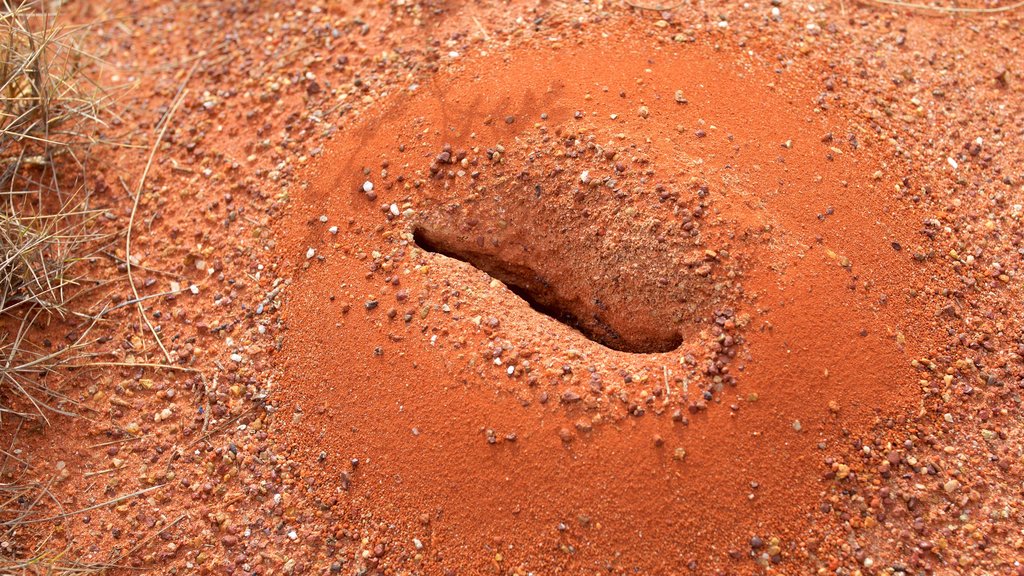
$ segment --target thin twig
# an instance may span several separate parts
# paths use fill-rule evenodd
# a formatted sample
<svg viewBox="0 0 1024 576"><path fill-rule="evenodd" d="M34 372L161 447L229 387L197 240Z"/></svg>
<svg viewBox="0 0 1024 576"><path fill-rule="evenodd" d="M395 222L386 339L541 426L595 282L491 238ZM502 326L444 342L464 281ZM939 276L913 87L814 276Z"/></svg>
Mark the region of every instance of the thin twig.
<svg viewBox="0 0 1024 576"><path fill-rule="evenodd" d="M251 407L243 412L225 422L213 430L201 437L195 440L191 444L192 446L201 443L225 430L235 422L246 416L254 411L255 407Z"/></svg>
<svg viewBox="0 0 1024 576"><path fill-rule="evenodd" d="M199 372L198 369L171 364L149 363L117 362L89 362L81 364L68 364L67 368L88 368L102 366L159 369L184 372Z"/></svg>
<svg viewBox="0 0 1024 576"><path fill-rule="evenodd" d="M20 519L19 524L34 524L54 521L63 519L73 515L79 514L119 503L164 487L168 484L160 484L125 495L117 497L88 507L57 515L43 518L33 519Z"/></svg>
<svg viewBox="0 0 1024 576"><path fill-rule="evenodd" d="M670 11L676 8L682 4L682 1L669 5L646 6L634 3L630 0L623 0L625 4L633 8L641 10L656 11L662 12L666 11Z"/></svg>
<svg viewBox="0 0 1024 576"><path fill-rule="evenodd" d="M121 444L133 441L142 440L140 439L144 438L148 436L132 436L125 438L104 442L88 446L87 449L92 449L104 447L112 445Z"/></svg>
<svg viewBox="0 0 1024 576"><path fill-rule="evenodd" d="M136 190L135 196L126 234L126 248L125 257L128 280L138 307L139 313L149 328L160 349L163 353L168 364L172 364L172 360L158 333L146 314L135 283L132 269L131 252L132 231L144 185L156 153L173 118L188 91L184 82L178 92L169 111L166 116L157 138L153 146Z"/></svg>
<svg viewBox="0 0 1024 576"><path fill-rule="evenodd" d="M985 7L976 8L970 7L960 7L938 6L908 2L904 2L899 0L866 0L870 3L880 4L918 10L927 10L946 13L971 14L987 14L1009 12L1024 7L1024 0L1009 5L989 8Z"/></svg>
<svg viewBox="0 0 1024 576"><path fill-rule="evenodd" d="M474 22L477 26L486 42L490 42L490 37L486 30L482 25L478 18L474 15L472 18Z"/></svg>
<svg viewBox="0 0 1024 576"><path fill-rule="evenodd" d="M130 306L136 304L140 304L144 301L165 296L181 294L188 289L178 289L144 296L121 302L116 305L106 309L100 312L96 317L101 318L112 312L122 308L126 306Z"/></svg>
<svg viewBox="0 0 1024 576"><path fill-rule="evenodd" d="M168 524L142 540L137 544L114 560L115 563L119 562L135 553L145 545L164 532L172 528L188 517L188 513L184 513Z"/></svg>

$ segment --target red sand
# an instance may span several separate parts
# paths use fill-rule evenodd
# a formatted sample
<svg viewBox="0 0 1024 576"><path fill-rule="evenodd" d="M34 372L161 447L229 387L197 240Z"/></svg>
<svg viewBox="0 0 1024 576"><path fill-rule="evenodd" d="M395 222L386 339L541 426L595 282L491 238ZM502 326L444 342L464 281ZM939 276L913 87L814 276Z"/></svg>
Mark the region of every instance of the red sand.
<svg viewBox="0 0 1024 576"><path fill-rule="evenodd" d="M1020 150L1019 12L951 16L889 11L874 3L696 3L653 12L621 3L446 3L403 0L385 3L126 3L75 5L74 21L100 21L94 41L106 56L105 82L133 85L110 131L134 146L99 151L94 193L102 228L121 238L157 127L179 90L187 89L141 195L132 244L146 312L168 349L167 360L133 306L114 310L96 330L96 367L48 375L49 400L81 417L3 421L3 520L31 520L0 539L0 563L182 574L548 574L613 573L674 574L1021 574L1022 385ZM639 355L612 350L536 310L479 269L410 244L418 226L451 248L474 249L506 279L530 282L597 337L658 344L682 336L678 351ZM88 268L95 308L129 299L120 241ZM50 319L56 345L81 329L80 318ZM467 162L437 163L446 143ZM359 190L366 179L375 183L373 201Z"/></svg>

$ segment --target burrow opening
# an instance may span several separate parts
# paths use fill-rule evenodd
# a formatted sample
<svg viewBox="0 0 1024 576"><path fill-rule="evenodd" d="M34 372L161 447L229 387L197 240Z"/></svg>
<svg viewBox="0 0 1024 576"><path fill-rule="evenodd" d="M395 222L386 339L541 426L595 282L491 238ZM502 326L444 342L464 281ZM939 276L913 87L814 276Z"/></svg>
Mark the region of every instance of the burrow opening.
<svg viewBox="0 0 1024 576"><path fill-rule="evenodd" d="M502 282L515 294L527 302L532 309L570 327L592 341L617 351L639 354L663 353L677 349L683 342L683 336L677 332L666 334L663 327L653 327L649 333L637 334L635 327L630 327L631 334L627 336L608 319L611 315L608 306L597 299L581 298L570 288L555 286L550 280L531 266L507 262L482 246L470 249L467 245L446 241L445 234L435 232L421 225L416 225L413 231L414 242L420 249L464 262Z"/></svg>

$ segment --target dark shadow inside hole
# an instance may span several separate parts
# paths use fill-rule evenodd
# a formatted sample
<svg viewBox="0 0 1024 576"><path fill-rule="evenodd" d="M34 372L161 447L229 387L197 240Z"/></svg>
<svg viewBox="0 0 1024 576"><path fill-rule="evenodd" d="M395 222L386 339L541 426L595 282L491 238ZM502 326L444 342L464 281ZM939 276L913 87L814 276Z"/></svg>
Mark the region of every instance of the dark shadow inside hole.
<svg viewBox="0 0 1024 576"><path fill-rule="evenodd" d="M450 246L418 225L414 230L414 242L421 249L465 262L502 282L515 294L528 303L533 310L550 317L572 328L591 340L614 350L631 353L662 353L674 350L682 344L682 335L676 335L669 339L662 337L653 337L636 341L627 341L614 328L603 321L599 314L592 313L589 322L580 321L578 314L572 311L569 304L559 301L556 291L552 290L537 272L525 266L506 263L482 250L468 250Z"/></svg>

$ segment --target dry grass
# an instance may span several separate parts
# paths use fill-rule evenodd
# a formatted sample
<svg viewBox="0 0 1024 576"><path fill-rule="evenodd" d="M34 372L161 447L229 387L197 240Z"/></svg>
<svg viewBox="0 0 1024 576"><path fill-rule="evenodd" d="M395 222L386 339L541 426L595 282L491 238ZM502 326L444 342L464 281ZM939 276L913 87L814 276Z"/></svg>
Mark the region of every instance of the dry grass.
<svg viewBox="0 0 1024 576"><path fill-rule="evenodd" d="M80 48L85 29L57 26L54 15L40 12L43 2L0 0L0 430L11 444L0 448L0 573L80 574L101 572L110 565L79 564L37 527L34 547L19 546L23 531L69 515L50 491L50 483L31 480L40 476L30 457L14 449L19 432L27 422L46 425L54 415L75 415L75 402L59 393L49 381L60 366L88 357L88 333L99 317L90 317L75 310L74 299L81 294L82 263L104 247L97 234L86 181L91 148L99 143L108 96L91 80L88 72L95 60ZM44 340L53 317L79 319L79 334L70 342L54 345Z"/></svg>
<svg viewBox="0 0 1024 576"><path fill-rule="evenodd" d="M2 184L13 184L28 172L42 173L47 181L39 183L41 188L50 188L60 192L61 181L52 169L63 158L81 164L81 159L77 154L95 143L97 130L102 124L100 116L106 101L101 90L85 72L94 59L79 47L83 29L55 26L54 15L36 12L35 2L3 0L0 9L0 159L3 163Z"/></svg>
<svg viewBox="0 0 1024 576"><path fill-rule="evenodd" d="M106 96L86 73L93 59L80 48L83 29L55 26L54 15L36 12L36 3L4 0L0 12L0 325L7 328L0 336L0 397L13 389L45 420L52 401L63 403L52 392L32 384L82 342L55 351L33 348L26 336L44 315L65 315L79 281L77 265L94 250L98 239L91 229L95 214L90 209L85 177L89 152L98 142Z"/></svg>

